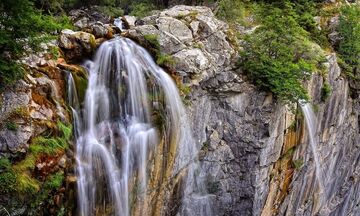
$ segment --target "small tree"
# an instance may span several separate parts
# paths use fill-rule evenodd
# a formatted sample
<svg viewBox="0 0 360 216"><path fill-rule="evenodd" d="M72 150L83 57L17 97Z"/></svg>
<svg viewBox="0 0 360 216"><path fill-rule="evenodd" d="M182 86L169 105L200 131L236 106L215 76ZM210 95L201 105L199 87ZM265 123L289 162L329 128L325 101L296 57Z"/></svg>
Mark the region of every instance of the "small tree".
<svg viewBox="0 0 360 216"><path fill-rule="evenodd" d="M358 80L360 76L356 74L360 72L359 70L360 66L360 5L356 4L357 5L348 5L341 8L341 13L339 27L339 33L341 37L341 40L339 44L338 50L342 58L348 66L350 66L352 70L349 75L353 76L354 79L356 75Z"/></svg>
<svg viewBox="0 0 360 216"><path fill-rule="evenodd" d="M251 80L262 89L271 91L281 100L286 103L295 103L301 100L308 100L307 92L302 84L304 80L308 79L313 71L315 70L320 56L316 55L308 38L308 34L304 29L300 27L295 18L290 4L286 9L274 8L272 4L271 6L263 6L260 13L262 25L257 28L253 34L249 35L245 38L244 50L241 54L241 64Z"/></svg>

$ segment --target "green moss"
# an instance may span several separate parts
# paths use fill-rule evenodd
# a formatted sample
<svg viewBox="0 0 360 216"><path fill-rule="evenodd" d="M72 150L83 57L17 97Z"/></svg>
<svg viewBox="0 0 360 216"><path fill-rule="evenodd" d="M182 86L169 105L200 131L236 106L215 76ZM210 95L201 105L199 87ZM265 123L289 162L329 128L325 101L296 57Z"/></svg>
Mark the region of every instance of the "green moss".
<svg viewBox="0 0 360 216"><path fill-rule="evenodd" d="M303 160L299 159L298 160L292 161L292 167L297 170L300 170L303 165Z"/></svg>
<svg viewBox="0 0 360 216"><path fill-rule="evenodd" d="M196 43L194 43L193 46L195 48L201 49L205 47L204 46L202 43L198 42Z"/></svg>
<svg viewBox="0 0 360 216"><path fill-rule="evenodd" d="M5 158L0 158L0 171L2 170L6 170L10 168L11 168L11 161L10 163L9 159Z"/></svg>
<svg viewBox="0 0 360 216"><path fill-rule="evenodd" d="M44 185L46 189L55 190L59 189L62 185L64 181L64 174L62 172L58 172L54 174L49 176L47 180Z"/></svg>
<svg viewBox="0 0 360 216"><path fill-rule="evenodd" d="M12 122L7 122L6 125L5 125L8 130L16 131L18 129L18 125L16 123Z"/></svg>
<svg viewBox="0 0 360 216"><path fill-rule="evenodd" d="M208 141L205 141L202 146L201 149L203 151L207 152L209 150L210 144Z"/></svg>
<svg viewBox="0 0 360 216"><path fill-rule="evenodd" d="M292 122L288 128L288 129L292 131L296 131L297 121L295 120L293 121Z"/></svg>
<svg viewBox="0 0 360 216"><path fill-rule="evenodd" d="M176 63L174 59L171 55L163 54L158 54L157 57L156 63L161 66L166 66L171 67L175 65Z"/></svg>
<svg viewBox="0 0 360 216"><path fill-rule="evenodd" d="M18 174L16 181L16 189L19 193L35 195L33 194L37 193L40 189L40 182L35 179L31 177L26 173L20 173L22 174Z"/></svg>
<svg viewBox="0 0 360 216"><path fill-rule="evenodd" d="M292 158L294 153L296 149L295 145L294 147L292 147L285 152L281 157L281 159L288 159Z"/></svg>
<svg viewBox="0 0 360 216"><path fill-rule="evenodd" d="M159 50L160 48L160 44L158 40L158 36L154 34L145 34L144 37L144 39L148 41L156 50Z"/></svg>
<svg viewBox="0 0 360 216"><path fill-rule="evenodd" d="M58 120L57 127L60 132L61 137L66 140L69 140L71 138L72 134L72 127L69 123L69 125L65 125L63 122L59 121Z"/></svg>
<svg viewBox="0 0 360 216"><path fill-rule="evenodd" d="M5 194L13 192L16 190L16 183L17 185L16 177L15 173L12 171L6 171L0 173L0 194Z"/></svg>
<svg viewBox="0 0 360 216"><path fill-rule="evenodd" d="M18 163L14 165L13 164L13 168L16 173L20 173L24 172L28 170L33 170L35 168L36 158L34 154L28 154L23 160Z"/></svg>
<svg viewBox="0 0 360 216"><path fill-rule="evenodd" d="M29 152L23 160L16 164L12 166L11 170L13 170L16 175L16 191L20 193L33 194L40 190L41 182L30 176L29 172L30 173L35 169L36 161L40 156L45 155L52 155L64 150L68 148L68 142L72 135L72 129L70 125L67 125L61 122L57 122L56 131L53 132L53 135L48 137L42 136L37 137L33 139L29 148ZM61 186L64 178L62 173L57 173L49 177L49 181L44 184L48 189L54 189ZM5 160L0 160L0 167L8 167L10 162Z"/></svg>

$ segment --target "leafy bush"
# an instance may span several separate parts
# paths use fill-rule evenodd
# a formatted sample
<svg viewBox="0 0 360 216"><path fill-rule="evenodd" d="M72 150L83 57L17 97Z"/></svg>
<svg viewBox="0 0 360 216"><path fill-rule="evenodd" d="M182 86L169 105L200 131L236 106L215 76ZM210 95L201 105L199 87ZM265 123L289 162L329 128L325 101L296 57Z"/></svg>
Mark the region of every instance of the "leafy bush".
<svg viewBox="0 0 360 216"><path fill-rule="evenodd" d="M352 70L349 75L354 78L360 79L359 71L360 61L360 5L356 4L357 5L346 5L341 8L341 13L339 27L338 31L342 39L341 40L339 45L338 50L341 56L344 61Z"/></svg>
<svg viewBox="0 0 360 216"><path fill-rule="evenodd" d="M223 20L225 20L229 22L237 22L241 23L245 15L245 8L244 4L242 0L220 0L218 3L218 8L216 14L217 17Z"/></svg>
<svg viewBox="0 0 360 216"><path fill-rule="evenodd" d="M102 11L102 13L112 17L120 17L124 15L124 10L118 7L108 6L99 6L98 8L101 13Z"/></svg>
<svg viewBox="0 0 360 216"><path fill-rule="evenodd" d="M0 89L20 78L21 78L24 71L21 65L17 64L15 60L19 59L23 55L26 50L27 45L29 45L33 48L38 47L39 43L44 41L44 37L38 37L46 33L50 33L61 29L64 27L69 25L69 19L65 17L53 18L55 17L43 15L39 10L35 9L32 1L28 0L2 0L0 3L0 14L1 12L0 21L1 25L0 32Z"/></svg>
<svg viewBox="0 0 360 216"><path fill-rule="evenodd" d="M262 89L271 91L281 100L286 103L295 103L299 101L307 101L309 98L305 89L302 84L303 81L308 79L313 71L317 68L317 64L324 58L316 53L315 49L309 41L309 35L297 22L293 15L294 13L290 6L286 10L278 8L273 5L263 5L259 13L260 20L262 21L262 25L255 30L253 34L249 35L245 38L245 44L243 52L241 52L241 60L240 64L247 73L249 78Z"/></svg>
<svg viewBox="0 0 360 216"><path fill-rule="evenodd" d="M141 18L142 18L151 14L151 11L155 9L154 5L150 3L145 2L137 3L135 2L130 5L130 15L135 16Z"/></svg>

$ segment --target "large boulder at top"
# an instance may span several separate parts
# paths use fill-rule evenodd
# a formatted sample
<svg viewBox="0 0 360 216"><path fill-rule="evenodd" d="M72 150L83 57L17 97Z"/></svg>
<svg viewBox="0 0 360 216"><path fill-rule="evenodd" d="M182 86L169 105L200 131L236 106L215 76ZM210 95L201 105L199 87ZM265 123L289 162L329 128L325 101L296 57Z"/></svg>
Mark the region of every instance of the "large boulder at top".
<svg viewBox="0 0 360 216"><path fill-rule="evenodd" d="M61 32L59 38L59 46L64 52L65 57L67 61L75 61L80 60L87 56L88 56L93 53L93 52L96 47L96 43L95 36L89 33L83 32L75 32L71 30L66 29Z"/></svg>
<svg viewBox="0 0 360 216"><path fill-rule="evenodd" d="M175 68L177 73L184 78L197 74L198 81L221 71L219 68L225 68L229 66L233 60L237 44L231 44L229 37L227 24L217 19L210 8L198 6L194 7L190 6L179 5L144 18L132 23L136 26L129 25L130 29L126 31L122 34L136 40L145 47L147 45L141 42L149 35L155 35L160 45L159 50L161 53L171 55L175 61Z"/></svg>

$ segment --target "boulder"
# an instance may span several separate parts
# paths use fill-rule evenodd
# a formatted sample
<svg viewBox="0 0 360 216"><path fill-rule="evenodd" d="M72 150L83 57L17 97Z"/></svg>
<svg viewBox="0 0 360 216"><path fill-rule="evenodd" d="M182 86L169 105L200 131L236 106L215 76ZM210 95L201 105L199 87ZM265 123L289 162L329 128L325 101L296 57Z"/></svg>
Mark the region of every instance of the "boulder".
<svg viewBox="0 0 360 216"><path fill-rule="evenodd" d="M64 30L60 33L59 40L59 46L64 52L64 53L66 60L71 61L75 61L80 60L87 56L88 56L93 53L93 52L96 47L96 43L95 36L89 33L79 31L75 32L71 30Z"/></svg>

